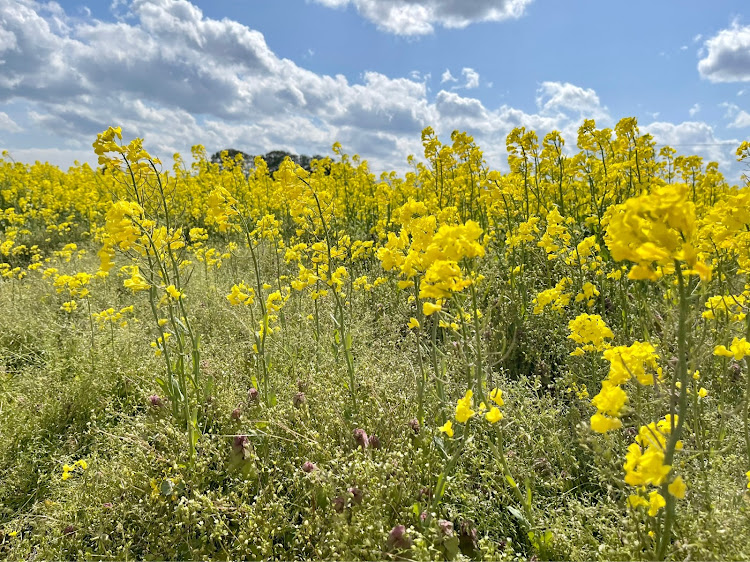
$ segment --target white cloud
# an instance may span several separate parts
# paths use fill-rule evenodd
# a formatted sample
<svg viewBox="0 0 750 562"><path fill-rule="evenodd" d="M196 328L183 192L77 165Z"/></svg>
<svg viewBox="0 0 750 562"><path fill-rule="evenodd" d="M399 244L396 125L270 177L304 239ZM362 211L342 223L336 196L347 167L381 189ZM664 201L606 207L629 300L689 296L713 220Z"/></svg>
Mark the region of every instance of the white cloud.
<svg viewBox="0 0 750 562"><path fill-rule="evenodd" d="M690 116L691 117L695 116L701 109L701 107L699 103L695 103L688 111L688 112Z"/></svg>
<svg viewBox="0 0 750 562"><path fill-rule="evenodd" d="M400 35L423 35L432 33L436 25L448 28L463 28L473 23L514 19L522 16L527 6L533 0L359 0L314 0L328 7L340 8L352 4L363 17L376 24L378 28L384 31Z"/></svg>
<svg viewBox="0 0 750 562"><path fill-rule="evenodd" d="M703 57L698 64L698 69L701 77L706 78L712 82L739 82L750 81L750 26L740 26L735 20L730 28L722 30L715 36L704 42Z"/></svg>
<svg viewBox="0 0 750 562"><path fill-rule="evenodd" d="M720 107L724 107L726 110L724 117L732 121L726 126L729 128L745 128L750 127L750 114L744 110L740 109L740 107L734 104L725 102L725 103L720 104Z"/></svg>
<svg viewBox="0 0 750 562"><path fill-rule="evenodd" d="M92 158L89 150L81 149L39 148L31 149L13 149L8 151L9 156L14 162L32 163L37 162L48 163L59 167L64 170L72 166L74 162L85 163L83 162L95 163L96 159Z"/></svg>
<svg viewBox="0 0 750 562"><path fill-rule="evenodd" d="M356 83L342 76L319 75L273 53L262 34L234 21L210 19L186 0L135 0L115 7L128 12L116 23L66 17L64 13L43 12L33 0L0 1L0 129L13 133L21 129L3 110L16 117L7 107L16 102L28 109L23 132L47 139L38 149L10 150L18 161L45 160L66 167L75 159L96 162L90 145L96 134L111 125L121 125L127 138L144 137L147 150L166 161L175 151L187 155L192 144L203 143L210 153L230 146L255 155L276 148L307 154L328 154L333 141L340 141L347 151L360 153L376 170L405 169L406 154L421 154L420 130L430 124L444 140L455 128L473 135L491 165L500 169L505 163L505 136L516 126L536 130L541 138L550 130L559 130L572 148L583 118L595 118L599 127L615 124L594 90L563 82L543 82L536 93L537 111L529 113L507 105L490 107L474 97L457 93L479 85L479 74L467 66L457 79L447 69L440 78L446 87L433 96L429 90L430 76L416 72L400 78L366 71ZM717 139L708 125L655 123L652 127L668 140Z"/></svg>
<svg viewBox="0 0 750 562"><path fill-rule="evenodd" d="M163 156L177 150L184 153L194 141L217 149L245 139L247 151L265 152L283 142L291 150L308 153L327 152L334 139L361 145L357 131L376 130L393 145L402 134L419 139L419 131L432 120L434 109L426 101L426 79L391 78L368 71L360 84L349 83L343 76L318 75L274 54L268 47L262 34L234 21L210 19L186 0L135 0L127 5L128 17L114 24L93 20L75 23L71 31L50 25L36 2L21 0L14 6L0 0L0 57L4 62L0 80L0 104L24 99L31 107L30 121L38 127L53 131L87 148L96 134L112 124L120 124L131 135L145 136L149 145ZM253 123L252 135L241 123ZM224 123L225 134L216 123ZM283 137L276 133L287 130Z"/></svg>
<svg viewBox="0 0 750 562"><path fill-rule="evenodd" d="M475 70L471 68L466 67L462 69L462 76L467 80L463 88L470 89L477 88L479 85L479 74Z"/></svg>
<svg viewBox="0 0 750 562"><path fill-rule="evenodd" d="M446 69L441 76L441 84L447 82L457 82L458 79L454 77L451 73L449 69Z"/></svg>
<svg viewBox="0 0 750 562"><path fill-rule="evenodd" d="M734 128L750 128L750 113L743 110L740 110L737 114L732 122L727 127Z"/></svg>
<svg viewBox="0 0 750 562"><path fill-rule="evenodd" d="M696 154L702 156L706 161L718 161L728 180L732 181L731 175L736 169L736 163L732 155L734 151L741 141L734 139L721 139L717 137L713 127L704 122L694 121L687 121L677 124L666 122L655 122L640 126L641 131L652 134L658 146L667 145L675 148L679 154Z"/></svg>
<svg viewBox="0 0 750 562"><path fill-rule="evenodd" d="M12 133L22 132L22 128L17 125L5 112L0 112L0 131L6 131Z"/></svg>
<svg viewBox="0 0 750 562"><path fill-rule="evenodd" d="M579 116L597 119L609 119L607 108L602 106L598 96L593 89L587 89L568 83L545 81L537 91L536 103L543 114L553 114L568 111L577 112Z"/></svg>

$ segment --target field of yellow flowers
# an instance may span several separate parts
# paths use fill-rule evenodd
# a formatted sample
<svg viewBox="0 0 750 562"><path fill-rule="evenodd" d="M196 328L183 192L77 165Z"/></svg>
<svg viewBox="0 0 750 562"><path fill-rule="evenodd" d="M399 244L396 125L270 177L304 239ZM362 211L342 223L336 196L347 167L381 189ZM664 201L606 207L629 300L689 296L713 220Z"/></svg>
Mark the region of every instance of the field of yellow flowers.
<svg viewBox="0 0 750 562"><path fill-rule="evenodd" d="M372 174L366 162L334 145L335 157L314 161L310 172L288 160L272 175L260 157L247 174L239 159L212 164L198 145L189 165L177 154L171 168L111 127L92 144L100 166L57 167L0 160L0 557L14 559L495 559L749 559L750 551L750 184L729 186L715 164L661 148L628 117L610 130L585 120L572 150L557 131L543 137L519 127L507 137L509 172L490 170L471 136L456 131L443 143L429 127L422 132L424 159L408 158L411 172ZM750 163L750 142L738 147L737 159Z"/></svg>

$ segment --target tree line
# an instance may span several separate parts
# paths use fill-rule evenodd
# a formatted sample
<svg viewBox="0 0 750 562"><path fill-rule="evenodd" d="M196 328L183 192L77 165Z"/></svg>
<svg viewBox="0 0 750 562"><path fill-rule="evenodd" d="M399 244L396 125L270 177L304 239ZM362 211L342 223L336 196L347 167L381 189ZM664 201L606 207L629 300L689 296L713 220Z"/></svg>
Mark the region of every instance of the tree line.
<svg viewBox="0 0 750 562"><path fill-rule="evenodd" d="M320 155L309 156L303 154L299 155L281 150L274 150L260 156L265 162L270 172L272 173L278 170L284 159L288 157L295 163L306 170L311 172L311 161L318 159L323 159L324 157ZM243 159L243 168L247 170L253 167L255 157L237 149L230 148L218 151L211 155L210 162L222 165L222 153L226 152L227 156L233 159L239 154Z"/></svg>

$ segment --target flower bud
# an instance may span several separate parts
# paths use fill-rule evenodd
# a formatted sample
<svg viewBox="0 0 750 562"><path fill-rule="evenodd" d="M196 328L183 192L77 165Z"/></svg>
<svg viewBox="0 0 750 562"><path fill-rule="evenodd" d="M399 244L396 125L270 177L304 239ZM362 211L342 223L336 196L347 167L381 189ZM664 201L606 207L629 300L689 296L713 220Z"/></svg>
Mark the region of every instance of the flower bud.
<svg viewBox="0 0 750 562"><path fill-rule="evenodd" d="M248 392L248 401L252 403L256 402L258 401L259 393L257 389L253 387L251 387Z"/></svg>
<svg viewBox="0 0 750 562"><path fill-rule="evenodd" d="M406 534L406 529L404 525L396 525L390 532L388 536L387 543L388 548L395 549L409 549L412 545L412 541Z"/></svg>
<svg viewBox="0 0 750 562"><path fill-rule="evenodd" d="M149 396L148 400L151 406L155 408L159 408L163 406L164 404L162 398L157 395L153 395Z"/></svg>
<svg viewBox="0 0 750 562"><path fill-rule="evenodd" d="M346 504L346 500L342 497L338 496L332 500L332 506L335 512L339 513L343 512L344 508Z"/></svg>
<svg viewBox="0 0 750 562"><path fill-rule="evenodd" d="M367 433L362 429L359 428L354 430L353 435L354 440L358 446L360 446L363 450L367 448L369 444Z"/></svg>
<svg viewBox="0 0 750 562"><path fill-rule="evenodd" d="M453 536L454 532L454 527L452 522L446 520L440 519L438 522L438 527L440 531L443 536L449 537Z"/></svg>
<svg viewBox="0 0 750 562"><path fill-rule="evenodd" d="M380 449L381 447L381 443L378 436L373 434L369 436L369 447L373 449Z"/></svg>
<svg viewBox="0 0 750 562"><path fill-rule="evenodd" d="M235 435L233 439L233 450L236 452L242 452L246 444L249 443L249 438L245 435Z"/></svg>
<svg viewBox="0 0 750 562"><path fill-rule="evenodd" d="M239 406L233 410L231 414L231 419L235 421L241 420L240 419L242 415L242 411L240 407Z"/></svg>
<svg viewBox="0 0 750 562"><path fill-rule="evenodd" d="M415 433L413 434L419 434L420 430L420 426L419 422L416 418L411 420L408 423L409 428Z"/></svg>
<svg viewBox="0 0 750 562"><path fill-rule="evenodd" d="M362 490L356 487L351 487L347 490L352 496L352 502L355 504L362 504L364 494Z"/></svg>
<svg viewBox="0 0 750 562"><path fill-rule="evenodd" d="M297 392L293 397L292 401L294 406L298 408L302 407L306 402L306 398L304 393L302 392Z"/></svg>
<svg viewBox="0 0 750 562"><path fill-rule="evenodd" d="M302 466L302 470L306 473L310 473L316 470L317 468L315 464L309 461L305 461Z"/></svg>

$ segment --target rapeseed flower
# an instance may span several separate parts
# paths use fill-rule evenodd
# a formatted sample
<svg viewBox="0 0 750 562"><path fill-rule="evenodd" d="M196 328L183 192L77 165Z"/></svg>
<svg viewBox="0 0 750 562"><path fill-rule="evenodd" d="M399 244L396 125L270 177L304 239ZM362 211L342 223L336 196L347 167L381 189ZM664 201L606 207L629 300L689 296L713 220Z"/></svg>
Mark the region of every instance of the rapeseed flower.
<svg viewBox="0 0 750 562"><path fill-rule="evenodd" d="M466 423L466 421L475 415L475 411L471 409L473 395L473 391L468 389L464 397L458 400L455 413L455 418L458 423Z"/></svg>

